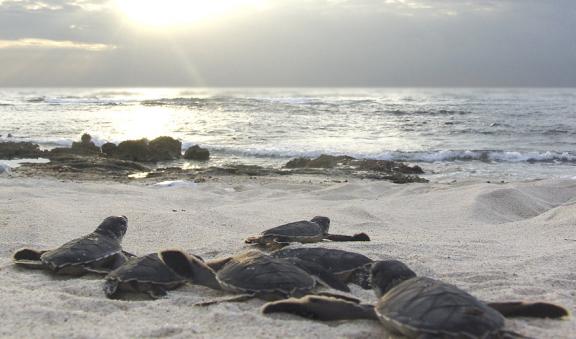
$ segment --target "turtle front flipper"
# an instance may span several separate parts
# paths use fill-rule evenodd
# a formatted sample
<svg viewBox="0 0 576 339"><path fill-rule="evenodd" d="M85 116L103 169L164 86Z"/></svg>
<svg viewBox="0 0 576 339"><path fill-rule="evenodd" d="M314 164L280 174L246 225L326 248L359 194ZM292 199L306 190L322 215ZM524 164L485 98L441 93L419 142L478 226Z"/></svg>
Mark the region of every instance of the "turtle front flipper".
<svg viewBox="0 0 576 339"><path fill-rule="evenodd" d="M222 289L217 279L214 271L202 260L198 257L191 255L190 256L179 250L166 250L159 252L160 259L171 269L177 274L186 279L193 284L201 285L215 289L220 290Z"/></svg>
<svg viewBox="0 0 576 339"><path fill-rule="evenodd" d="M163 298L167 296L167 293L165 289L160 286L155 285L151 285L146 291L146 292L151 298L155 300L158 299Z"/></svg>
<svg viewBox="0 0 576 339"><path fill-rule="evenodd" d="M298 258L292 258L288 259L284 259L291 262L300 268L307 272L319 281L322 285L338 290L346 292L350 292L350 290L346 284L339 280L336 276L325 269L322 266L310 261L302 260Z"/></svg>
<svg viewBox="0 0 576 339"><path fill-rule="evenodd" d="M45 250L40 250L25 248L23 248L18 250L14 253L12 257L15 264L21 266L32 269L41 269L45 268L45 264L41 261L40 257L47 251Z"/></svg>
<svg viewBox="0 0 576 339"><path fill-rule="evenodd" d="M108 279L104 282L103 289L107 298L112 299L118 299L119 290L119 286L120 282L114 279Z"/></svg>
<svg viewBox="0 0 576 339"><path fill-rule="evenodd" d="M567 317L571 314L567 309L561 306L544 302L529 303L521 302L497 302L493 303L485 303L506 317L519 317L542 318L546 318L557 319Z"/></svg>
<svg viewBox="0 0 576 339"><path fill-rule="evenodd" d="M325 321L364 319L377 319L373 305L362 304L329 297L319 296L314 296L310 295L299 299L294 298L268 303L262 307L263 314L280 313L288 313L311 319Z"/></svg>
<svg viewBox="0 0 576 339"><path fill-rule="evenodd" d="M347 235L329 234L324 235L324 239L337 242L361 241L370 241L370 237L365 233L357 233L359 234L355 234L352 236Z"/></svg>

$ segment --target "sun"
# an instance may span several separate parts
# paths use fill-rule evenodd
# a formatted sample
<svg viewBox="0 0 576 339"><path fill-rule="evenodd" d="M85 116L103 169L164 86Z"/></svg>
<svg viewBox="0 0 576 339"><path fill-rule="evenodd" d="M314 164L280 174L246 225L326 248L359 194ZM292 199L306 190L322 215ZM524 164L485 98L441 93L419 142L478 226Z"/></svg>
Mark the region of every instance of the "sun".
<svg viewBox="0 0 576 339"><path fill-rule="evenodd" d="M145 26L163 27L180 26L191 24L201 21L207 20L236 12L245 9L261 7L265 0L116 0L116 6L121 13L134 23Z"/></svg>

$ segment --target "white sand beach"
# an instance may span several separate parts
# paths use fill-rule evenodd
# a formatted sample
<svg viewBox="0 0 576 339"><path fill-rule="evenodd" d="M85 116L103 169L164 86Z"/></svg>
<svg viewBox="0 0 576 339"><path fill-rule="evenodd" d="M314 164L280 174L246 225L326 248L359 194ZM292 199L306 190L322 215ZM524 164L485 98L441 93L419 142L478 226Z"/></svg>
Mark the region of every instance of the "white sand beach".
<svg viewBox="0 0 576 339"><path fill-rule="evenodd" d="M320 245L360 252L374 259L394 257L404 261L418 273L454 284L485 300L519 300L556 302L576 312L576 181L540 181L508 184L478 183L397 185L392 183L359 180L340 183L307 178L229 178L181 187L156 187L151 185L102 182L63 182L55 179L0 177L0 336L20 338L134 338L138 337L263 338L305 337L310 338L380 338L388 336L378 323L366 320L320 323L288 315L265 316L259 311L264 301L256 300L240 303L226 303L203 308L192 306L196 302L225 297L225 293L191 285L171 292L167 298L154 301L109 301L103 294L101 277L66 278L15 267L9 258L15 249L25 246L49 248L90 232L108 215L127 215L129 228L123 242L125 250L141 255L167 248L178 248L209 258L228 255L245 248L242 239L270 227L319 215L331 217L331 232L345 234L365 232L371 236L372 242L324 243ZM508 320L507 329L537 338L575 338L576 322L573 316L566 320ZM373 293L351 285L352 293L367 302L375 301Z"/></svg>

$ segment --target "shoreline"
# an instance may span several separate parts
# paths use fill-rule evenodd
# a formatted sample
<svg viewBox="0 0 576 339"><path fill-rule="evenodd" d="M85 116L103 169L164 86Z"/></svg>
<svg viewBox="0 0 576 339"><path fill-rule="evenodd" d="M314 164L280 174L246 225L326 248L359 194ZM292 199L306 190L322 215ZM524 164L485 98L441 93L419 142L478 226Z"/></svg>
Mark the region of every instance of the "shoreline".
<svg viewBox="0 0 576 339"><path fill-rule="evenodd" d="M193 337L314 337L378 338L384 335L383 327L372 321L315 322L288 315L263 316L259 311L262 301L223 304L200 309L191 306L196 302L223 297L227 294L191 285L169 293L167 298L154 301L118 301L106 299L101 289L101 279L95 276L68 279L13 267L9 257L16 248L24 246L52 247L91 231L105 216L119 214L128 216L128 232L123 243L125 250L141 255L167 248L180 248L208 259L228 255L245 248L241 239L282 223L324 214L332 219L331 231L342 233L367 232L373 241L364 243L323 243L318 245L359 252L375 259L396 258L406 263L418 273L454 284L487 301L508 300L545 301L559 303L575 313L574 293L576 282L572 257L576 243L571 241L576 214L576 180L549 180L501 184L475 183L440 184L436 183L399 185L388 182L356 179L338 182L316 176L295 176L284 177L223 176L191 186L169 187L106 181L73 181L50 178L0 177L0 199L6 203L0 206L0 223L3 229L0 241L1 297L5 301L0 308L4 326L0 331L1 337L171 337L176 338ZM508 320L507 329L538 338L569 338L576 330L576 321L573 316L566 320ZM351 285L353 295L367 302L374 301L373 293Z"/></svg>

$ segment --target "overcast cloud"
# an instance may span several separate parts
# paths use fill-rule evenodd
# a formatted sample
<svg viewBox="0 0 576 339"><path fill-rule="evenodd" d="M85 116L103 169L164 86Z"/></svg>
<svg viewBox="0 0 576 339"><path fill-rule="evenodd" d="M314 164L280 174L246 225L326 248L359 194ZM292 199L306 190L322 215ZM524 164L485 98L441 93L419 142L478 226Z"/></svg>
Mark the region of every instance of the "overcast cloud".
<svg viewBox="0 0 576 339"><path fill-rule="evenodd" d="M243 12L218 20L208 21L174 30L153 29L136 26L118 13L112 1L76 0L0 0L0 86L576 86L576 1L566 0L269 0L263 9Z"/></svg>

